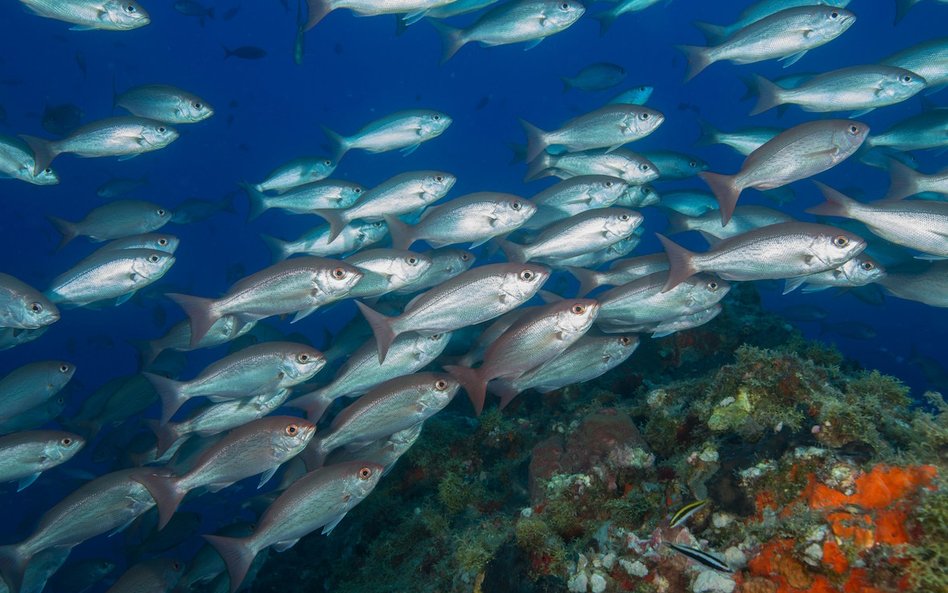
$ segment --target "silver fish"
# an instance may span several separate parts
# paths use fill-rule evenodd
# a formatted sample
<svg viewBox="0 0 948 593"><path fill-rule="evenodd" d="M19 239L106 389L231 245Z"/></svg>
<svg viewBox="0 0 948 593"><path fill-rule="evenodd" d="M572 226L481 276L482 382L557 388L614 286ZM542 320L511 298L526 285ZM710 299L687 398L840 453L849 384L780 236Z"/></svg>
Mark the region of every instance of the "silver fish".
<svg viewBox="0 0 948 593"><path fill-rule="evenodd" d="M808 223L790 222L776 224L753 230L737 236L722 240L705 253L693 253L681 247L659 234L669 260L670 269L664 291L669 291L681 282L701 271L711 272L727 280L783 279L817 273L835 268L862 252L866 246L865 240L850 232L830 226Z"/></svg>
<svg viewBox="0 0 948 593"><path fill-rule="evenodd" d="M642 239L642 230L640 226L630 235L602 249L567 258L538 258L538 262L548 265L556 269L568 269L572 267L597 267L601 265L626 256L639 246Z"/></svg>
<svg viewBox="0 0 948 593"><path fill-rule="evenodd" d="M0 437L0 482L19 481L17 492L26 488L34 482L42 472L67 462L85 446L85 440L78 435L67 432L50 430L20 432Z"/></svg>
<svg viewBox="0 0 948 593"><path fill-rule="evenodd" d="M929 110L907 118L891 126L886 132L870 136L867 141L868 145L874 147L887 147L903 151L920 150L935 148L940 148L948 146L948 107Z"/></svg>
<svg viewBox="0 0 948 593"><path fill-rule="evenodd" d="M600 33L605 34L619 16L629 13L642 11L660 2L662 0L620 0L614 3L614 7L599 14L595 17L600 23Z"/></svg>
<svg viewBox="0 0 948 593"><path fill-rule="evenodd" d="M924 42L898 52L882 61L881 63L887 65L905 69L913 72L925 79L929 89L936 89L948 84L948 37L941 37Z"/></svg>
<svg viewBox="0 0 948 593"><path fill-rule="evenodd" d="M85 236L93 241L98 242L151 232L160 229L171 220L172 212L164 207L149 202L137 200L117 200L91 210L81 221L72 222L53 216L48 217L63 237L58 247L64 246L78 236Z"/></svg>
<svg viewBox="0 0 948 593"><path fill-rule="evenodd" d="M664 114L648 107L619 104L606 106L568 121L558 129L547 132L522 119L520 121L526 133L527 139L526 161L531 161L542 153L552 148L574 152L602 148L614 150L627 143L642 139L655 131L664 121Z"/></svg>
<svg viewBox="0 0 948 593"><path fill-rule="evenodd" d="M327 458L326 465L356 461L368 461L384 466L383 475L387 475L399 458L410 449L420 436L424 423L422 422L407 429L395 433L356 450L351 451L346 448L335 449Z"/></svg>
<svg viewBox="0 0 948 593"><path fill-rule="evenodd" d="M253 220L267 210L273 208L296 214L310 214L317 210L349 208L366 192L364 187L356 183L331 179L323 179L286 188L276 196L265 195L262 190L248 184L242 186L248 194L250 205L249 220Z"/></svg>
<svg viewBox="0 0 948 593"><path fill-rule="evenodd" d="M664 253L659 253L627 259L614 260L606 271L599 272L582 268L572 267L568 269L580 282L579 296L584 296L602 286L619 286L660 271L667 271L669 266L667 258Z"/></svg>
<svg viewBox="0 0 948 593"><path fill-rule="evenodd" d="M73 24L72 30L110 30L123 31L142 27L150 23L150 15L134 0L19 0L25 7L39 16Z"/></svg>
<svg viewBox="0 0 948 593"><path fill-rule="evenodd" d="M931 306L944 308L948 306L948 262L940 261L932 264L923 272L913 274L889 272L879 283L890 293L900 298L919 302Z"/></svg>
<svg viewBox="0 0 948 593"><path fill-rule="evenodd" d="M281 165L275 169L261 182L252 186L256 190L260 192L272 191L276 193L281 194L296 187L328 178L336 168L337 164L329 158L318 156L310 156L308 157L299 157Z"/></svg>
<svg viewBox="0 0 948 593"><path fill-rule="evenodd" d="M783 294L787 294L803 285L803 293L814 292L834 287L840 287L845 288L861 286L882 280L886 275L886 269L872 258L863 253L846 262L839 267L828 271L812 275L799 277L787 280Z"/></svg>
<svg viewBox="0 0 948 593"><path fill-rule="evenodd" d="M534 196L530 201L538 207L559 210L570 215L577 214L586 210L609 207L615 203L629 185L619 178L601 175L575 176L559 182ZM527 224L524 228L534 228L532 219Z"/></svg>
<svg viewBox="0 0 948 593"><path fill-rule="evenodd" d="M695 328L710 322L722 312L723 308L720 303L716 303L709 308L670 319L660 322L648 328L653 338L659 338L667 336L677 332Z"/></svg>
<svg viewBox="0 0 948 593"><path fill-rule="evenodd" d="M324 131L334 146L334 160L338 163L345 153L352 149L361 149L374 154L399 149L407 156L419 147L421 143L438 137L450 126L453 120L446 114L433 110L417 109L397 112L370 123L351 136L344 137L324 127Z"/></svg>
<svg viewBox="0 0 948 593"><path fill-rule="evenodd" d="M705 35L711 43L721 42L740 30L762 19L789 8L822 5L840 8L845 8L851 0L759 0L745 9L737 20L729 25L722 26L699 22L694 23Z"/></svg>
<svg viewBox="0 0 948 593"><path fill-rule="evenodd" d="M48 328L46 326L36 329L24 329L5 327L0 327L0 351L7 350L15 347L35 340L42 336Z"/></svg>
<svg viewBox="0 0 948 593"><path fill-rule="evenodd" d="M113 240L107 243L88 256L87 259L95 257L101 254L113 251L132 249L149 249L170 254L174 254L179 246L180 240L176 236L160 233L145 233L147 234L134 235Z"/></svg>
<svg viewBox="0 0 948 593"><path fill-rule="evenodd" d="M0 421L11 419L21 413L42 405L62 390L74 375L76 368L73 364L59 360L48 360L26 364L12 371L0 380Z"/></svg>
<svg viewBox="0 0 948 593"><path fill-rule="evenodd" d="M474 255L468 251L450 247L436 249L426 252L432 262L431 266L415 281L394 292L401 294L418 292L436 286L453 278L470 268L475 260Z"/></svg>
<svg viewBox="0 0 948 593"><path fill-rule="evenodd" d="M84 306L101 300L116 299L115 305L121 304L129 299L139 290L161 279L176 261L174 256L165 252L147 249L124 249L104 252L94 257L86 258L74 267L55 278L46 292L47 297L55 303L77 306Z"/></svg>
<svg viewBox="0 0 948 593"><path fill-rule="evenodd" d="M35 330L49 325L59 320L60 314L56 306L45 296L41 292L9 274L0 273L0 327L27 330Z"/></svg>
<svg viewBox="0 0 948 593"><path fill-rule="evenodd" d="M709 167L708 163L697 157L670 151L650 151L641 154L657 167L660 180L686 179L695 175Z"/></svg>
<svg viewBox="0 0 948 593"><path fill-rule="evenodd" d="M742 191L749 187L761 190L774 189L828 170L852 155L865 141L869 131L868 125L850 120L819 120L798 125L781 133L750 154L745 160L739 172L733 175L725 175L706 171L698 174L710 187L719 203L722 223L726 225L730 219Z"/></svg>
<svg viewBox="0 0 948 593"><path fill-rule="evenodd" d="M167 558L155 558L135 564L128 568L109 589L109 593L140 593L146 591L152 593L168 593L174 588L185 568L184 564L178 560Z"/></svg>
<svg viewBox="0 0 948 593"><path fill-rule="evenodd" d="M350 293L350 298L375 298L404 287L419 279L432 264L431 260L426 254L394 249L376 249L360 252L347 258L346 262L357 267L364 273L363 277Z"/></svg>
<svg viewBox="0 0 948 593"><path fill-rule="evenodd" d="M285 259L296 254L304 254L312 256L330 256L351 253L378 242L385 238L389 229L384 221L368 221L360 220L343 228L334 239L330 239L331 231L328 226L315 227L295 240L284 241L270 236L261 234L261 238L269 249L275 262Z"/></svg>
<svg viewBox="0 0 948 593"><path fill-rule="evenodd" d="M510 261L523 262L538 258L562 259L602 249L631 235L644 219L642 215L634 211L620 208L603 208L582 213L552 225L542 231L536 239L528 245L520 245L504 240L497 241Z"/></svg>
<svg viewBox="0 0 948 593"><path fill-rule="evenodd" d="M37 185L54 185L59 183L59 178L55 171L48 167L37 171L33 154L31 148L21 139L0 134L0 179L7 178L16 179Z"/></svg>
<svg viewBox="0 0 948 593"><path fill-rule="evenodd" d="M621 178L629 184L643 184L655 180L660 176L657 167L643 156L624 149L618 149L613 151L595 150L559 155L551 155L544 152L537 158L530 162L526 177L528 181L551 175L566 179L579 175L605 175Z"/></svg>
<svg viewBox="0 0 948 593"><path fill-rule="evenodd" d="M725 132L718 130L704 120L700 120L702 134L699 140L699 144L723 144L733 149L742 155L747 156L783 131L784 129L768 127L753 127L745 128L732 132Z"/></svg>
<svg viewBox="0 0 948 593"><path fill-rule="evenodd" d="M452 0L387 0L383 1L373 0L307 0L308 10L308 20L303 29L305 31L310 29L320 22L331 11L343 8L348 9L360 16L375 16L385 14L404 14L403 20L407 24L411 24L425 17L430 9L436 8L450 4Z"/></svg>
<svg viewBox="0 0 948 593"><path fill-rule="evenodd" d="M930 192L948 196L948 166L932 174L925 174L910 168L895 160L890 160L889 168L890 180L890 187L885 200L898 200L921 193Z"/></svg>
<svg viewBox="0 0 948 593"><path fill-rule="evenodd" d="M114 102L115 106L125 109L135 116L172 124L183 124L196 123L210 118L214 113L214 109L205 100L191 93L169 85L152 84L134 87L115 97Z"/></svg>
<svg viewBox="0 0 948 593"><path fill-rule="evenodd" d="M614 205L622 207L636 209L658 204L662 198L651 184L644 184L640 185L629 185Z"/></svg>
<svg viewBox="0 0 948 593"><path fill-rule="evenodd" d="M777 210L761 206L748 205L737 207L727 225L722 225L720 215L715 210L696 217L692 217L674 213L668 213L669 225L667 233L672 234L690 231L698 231L708 242L712 244L718 240L739 235L748 231L773 224L795 221L793 217Z"/></svg>
<svg viewBox="0 0 948 593"><path fill-rule="evenodd" d="M713 212L718 210L718 206L717 202L712 194L706 191L688 190L683 190L662 195L659 205L661 208L690 217L696 217L701 216L709 212Z"/></svg>
<svg viewBox="0 0 948 593"><path fill-rule="evenodd" d="M730 291L730 284L726 281L703 274L692 276L668 290L664 290L669 278L669 271L660 271L611 289L596 297L602 305L596 324L599 328L610 333L624 333L638 328L644 329L661 322L705 309L722 300Z"/></svg>
<svg viewBox="0 0 948 593"><path fill-rule="evenodd" d="M160 338L142 343L140 347L142 354L142 366L147 368L163 351L169 349L182 352L186 352L201 348L208 348L232 341L252 330L255 325L255 321L244 322L232 315L225 315L215 321L207 333L192 348L190 321L186 319L179 322L172 326L165 335Z"/></svg>

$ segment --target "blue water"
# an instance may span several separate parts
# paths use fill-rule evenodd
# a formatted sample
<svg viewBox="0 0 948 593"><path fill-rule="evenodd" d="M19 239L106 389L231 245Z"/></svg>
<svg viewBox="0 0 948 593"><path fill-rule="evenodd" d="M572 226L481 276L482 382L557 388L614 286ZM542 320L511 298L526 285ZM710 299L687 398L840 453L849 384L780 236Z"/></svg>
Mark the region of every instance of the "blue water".
<svg viewBox="0 0 948 593"><path fill-rule="evenodd" d="M818 72L882 59L915 43L944 35L948 9L938 2L922 1L897 28L892 25L894 6L887 0L852 0L858 21L843 37L812 51L788 70L775 61L742 66L718 62L689 83L682 83L685 61L674 44L702 44L703 37L690 21L731 22L748 1L675 0L620 18L604 37L591 16L607 6L594 6L576 25L527 52L518 45L494 48L468 45L442 67L439 35L424 21L396 37L394 17L357 18L344 11L333 12L307 35L303 65L292 62L297 9L274 0L203 2L219 14L204 23L176 12L169 0L145 2L153 24L131 32L73 32L63 23L35 17L10 0L0 7L0 102L6 114L0 133L45 136L39 117L45 106L71 102L81 107L84 122L112 115L112 91L149 83L170 83L199 94L214 106L217 115L204 123L179 127L181 138L166 149L123 162L62 156L54 163L63 183L41 188L14 181L0 181L0 270L41 288L96 247L82 238L56 252L59 237L45 216L77 220L103 201L94 190L111 177L148 177L149 185L133 195L172 208L187 198L218 199L237 190L238 181L260 181L273 167L299 155L329 153L321 124L347 135L371 120L397 110L426 106L449 113L455 121L445 134L405 158L396 152L374 155L356 151L347 155L333 176L369 186L409 169L442 169L459 177L451 196L485 190L504 191L530 197L553 181L523 183L524 165L510 165L509 142L523 142L519 116L549 130L571 116L597 108L619 90L644 83L656 87L649 105L665 113L666 121L654 135L631 147L635 150L667 149L694 154L709 162L713 171L736 172L743 158L724 146L696 146L699 116L726 130L754 124L787 127L815 117L792 107L781 118L773 110L750 119L741 78L754 72L770 79L792 72ZM70 309L40 340L0 353L0 376L32 360L60 358L77 364L67 412L74 412L82 398L110 378L138 371L138 353L130 342L159 337L183 314L159 294L165 290L208 296L222 293L233 280L271 263L259 232L293 239L315 221L272 211L248 225L245 195L235 194L236 214L225 213L192 225L170 225L163 230L181 237L176 264L150 295L114 309ZM864 322L878 330L878 338L865 342L827 335L847 356L905 380L917 395L931 386L909 359L914 351L947 362L948 316L941 310L889 296L881 308L830 292L781 296L778 289L761 287L764 305L775 310L799 303L817 304L829 311L831 320ZM53 472L23 494L2 493L0 539L6 542L65 493ZM617 63L629 73L622 86L602 92L563 91L560 79L597 60ZM853 159L819 177L835 188L861 188L868 199L884 196L888 176ZM282 330L300 332L322 347L323 327L336 327L355 310L349 302L295 325L273 320ZM878 131L922 109L921 96L858 118ZM665 227L660 210L646 210L646 236L636 255L660 249L652 233ZM782 207L794 215L821 201L813 185L799 181L796 200ZM222 354L223 348L189 353L184 375L189 377ZM223 48L254 45L268 52L261 60L224 59ZM118 549L116 538L78 547L75 557ZM916 152L922 171L944 167L944 154ZM696 180L655 184L659 190L705 186ZM758 193L748 190L740 203L774 205ZM239 4L237 16L226 23L218 15ZM926 98L944 107L947 91ZM698 236L681 240L692 247L703 246ZM806 334L816 338L818 327L804 324Z"/></svg>

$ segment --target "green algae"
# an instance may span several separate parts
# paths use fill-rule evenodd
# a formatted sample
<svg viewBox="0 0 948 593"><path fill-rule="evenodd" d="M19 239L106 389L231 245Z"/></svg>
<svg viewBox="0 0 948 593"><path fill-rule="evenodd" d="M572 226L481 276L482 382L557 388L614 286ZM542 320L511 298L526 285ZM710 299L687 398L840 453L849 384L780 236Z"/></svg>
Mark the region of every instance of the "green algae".
<svg viewBox="0 0 948 593"><path fill-rule="evenodd" d="M908 555L909 565L906 571L915 590L936 593L948 593L948 573L945 569L948 564L948 480L942 478L937 485L937 489L923 495L915 512L914 521L921 533L917 544L911 547Z"/></svg>

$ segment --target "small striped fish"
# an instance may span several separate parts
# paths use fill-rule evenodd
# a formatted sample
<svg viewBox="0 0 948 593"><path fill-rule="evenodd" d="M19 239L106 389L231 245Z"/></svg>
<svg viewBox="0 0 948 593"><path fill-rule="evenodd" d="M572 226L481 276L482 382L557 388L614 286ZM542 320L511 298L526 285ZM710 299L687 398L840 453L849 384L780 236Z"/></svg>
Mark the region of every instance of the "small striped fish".
<svg viewBox="0 0 948 593"><path fill-rule="evenodd" d="M734 572L724 561L717 557L695 548L684 545L672 543L667 543L667 545L676 551L710 568L729 573Z"/></svg>
<svg viewBox="0 0 948 593"><path fill-rule="evenodd" d="M692 515L705 506L706 506L709 501L705 499L694 501L683 506L671 517L669 526L672 528L678 527L684 524Z"/></svg>

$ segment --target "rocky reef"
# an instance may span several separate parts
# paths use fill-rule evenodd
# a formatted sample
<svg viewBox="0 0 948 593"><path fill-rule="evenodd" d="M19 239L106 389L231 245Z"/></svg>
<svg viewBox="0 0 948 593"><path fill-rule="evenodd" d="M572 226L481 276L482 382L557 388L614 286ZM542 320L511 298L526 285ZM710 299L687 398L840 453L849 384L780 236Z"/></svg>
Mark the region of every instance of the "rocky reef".
<svg viewBox="0 0 948 593"><path fill-rule="evenodd" d="M620 592L651 593L833 593L948 592L948 406L939 393L913 394L896 379L860 367L823 343L808 342L782 319L761 311L752 288L741 289L719 318L704 327L644 343L631 360L600 379L547 394L524 393L502 412L494 406L475 419L461 399L426 424L421 438L374 493L328 537L310 537L285 554L272 554L253 591L286 591L286 582L307 583L306 591L474 593ZM706 499L685 521L670 520L685 503ZM702 563L668 545L684 545L713 559Z"/></svg>

